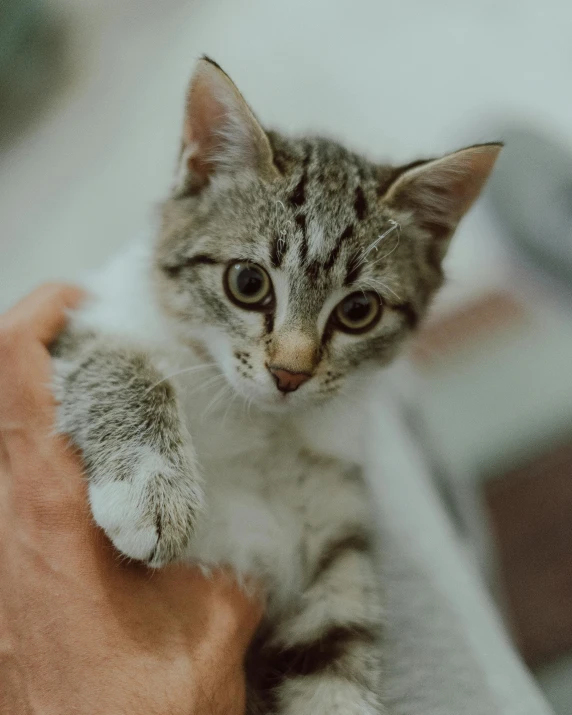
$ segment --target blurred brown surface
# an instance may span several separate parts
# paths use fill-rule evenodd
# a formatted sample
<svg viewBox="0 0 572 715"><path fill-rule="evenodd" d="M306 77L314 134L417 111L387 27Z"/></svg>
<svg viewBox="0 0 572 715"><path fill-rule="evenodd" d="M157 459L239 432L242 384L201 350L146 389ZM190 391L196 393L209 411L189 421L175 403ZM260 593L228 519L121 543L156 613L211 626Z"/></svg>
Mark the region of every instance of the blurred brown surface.
<svg viewBox="0 0 572 715"><path fill-rule="evenodd" d="M499 558L515 636L525 660L532 667L540 665L572 649L572 439L567 443L561 444L530 463L485 484L485 494L499 551Z"/></svg>
<svg viewBox="0 0 572 715"><path fill-rule="evenodd" d="M521 322L525 316L525 309L516 299L507 293L497 292L488 292L479 298L460 306L454 311L430 321L422 328L412 348L412 358L421 369L430 369L441 364L444 357L449 357L459 350L470 349L479 345L482 339L511 328Z"/></svg>

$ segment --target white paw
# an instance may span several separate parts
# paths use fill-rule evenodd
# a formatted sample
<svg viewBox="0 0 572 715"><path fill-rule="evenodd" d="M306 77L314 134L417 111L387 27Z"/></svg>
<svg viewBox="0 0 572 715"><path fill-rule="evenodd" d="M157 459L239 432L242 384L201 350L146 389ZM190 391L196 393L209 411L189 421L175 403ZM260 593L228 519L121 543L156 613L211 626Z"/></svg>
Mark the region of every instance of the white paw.
<svg viewBox="0 0 572 715"><path fill-rule="evenodd" d="M150 515L146 514L141 496L131 484L124 481L114 481L98 485L90 485L89 496L93 515L96 522L103 529L119 551L133 559L146 561L151 558L157 546L158 536L156 526L150 522Z"/></svg>
<svg viewBox="0 0 572 715"><path fill-rule="evenodd" d="M139 467L129 479L91 483L89 489L89 497L94 518L120 552L133 559L142 561L151 566L161 566L184 555L194 530L197 515L202 509L202 491L200 483L187 463L187 469L176 468L159 455L137 460Z"/></svg>

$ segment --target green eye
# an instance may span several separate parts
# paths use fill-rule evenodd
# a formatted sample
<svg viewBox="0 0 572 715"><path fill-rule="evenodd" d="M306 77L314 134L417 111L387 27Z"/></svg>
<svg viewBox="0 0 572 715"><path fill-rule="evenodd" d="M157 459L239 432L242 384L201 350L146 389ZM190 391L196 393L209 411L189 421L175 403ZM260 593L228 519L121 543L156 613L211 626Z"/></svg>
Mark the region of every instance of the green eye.
<svg viewBox="0 0 572 715"><path fill-rule="evenodd" d="M254 310L265 310L271 307L273 303L273 297L272 284L268 275L264 269L255 264L247 262L234 262L228 266L225 276L225 288L228 296L232 302L244 308Z"/></svg>
<svg viewBox="0 0 572 715"><path fill-rule="evenodd" d="M373 328L378 322L382 313L382 305L380 297L375 292L355 292L346 297L337 306L334 311L335 320L339 329L348 333L363 333Z"/></svg>

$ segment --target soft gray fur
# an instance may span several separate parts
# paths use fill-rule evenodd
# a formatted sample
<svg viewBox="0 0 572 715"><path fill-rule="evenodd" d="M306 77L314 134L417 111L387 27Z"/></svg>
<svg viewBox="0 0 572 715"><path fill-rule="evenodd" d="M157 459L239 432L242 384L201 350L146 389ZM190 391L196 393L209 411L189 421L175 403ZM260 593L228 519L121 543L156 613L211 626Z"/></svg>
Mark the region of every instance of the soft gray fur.
<svg viewBox="0 0 572 715"><path fill-rule="evenodd" d="M205 58L199 62L187 98L180 165L173 193L164 206L160 234L151 251L125 255L92 284L93 300L74 316L69 330L54 348L61 428L84 453L93 515L121 552L156 567L182 557L210 566L225 564L261 580L268 593L268 614L249 655L249 712L291 715L371 715L382 713L381 633L382 607L375 565L375 539L365 483L352 465L312 448L312 430L330 398L340 396L373 367L386 365L418 324L443 279L441 263L454 228L480 192L498 154L499 145L477 145L445 157L398 168L377 165L324 138L289 139L263 130L231 81L216 64ZM236 300L227 278L234 266L263 269L272 286L265 303L252 307ZM363 296L372 312L372 323L349 331L336 307Z"/></svg>

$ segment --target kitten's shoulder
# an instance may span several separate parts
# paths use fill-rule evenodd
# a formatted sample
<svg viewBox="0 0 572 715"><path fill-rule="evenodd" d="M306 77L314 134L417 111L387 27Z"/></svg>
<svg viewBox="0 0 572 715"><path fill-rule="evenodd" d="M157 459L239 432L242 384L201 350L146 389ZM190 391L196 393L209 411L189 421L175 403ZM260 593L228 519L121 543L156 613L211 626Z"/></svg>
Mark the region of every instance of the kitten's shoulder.
<svg viewBox="0 0 572 715"><path fill-rule="evenodd" d="M151 344L164 341L166 337L166 327L155 296L152 277L152 262L153 256L151 242L143 238L130 244L101 268L85 276L80 285L86 290L88 297L79 309L72 314L71 321L72 329L115 337L142 344Z"/></svg>
<svg viewBox="0 0 572 715"><path fill-rule="evenodd" d="M367 424L367 401L363 393L363 388L361 384L351 385L355 392L351 401L343 396L334 398L324 405L306 410L296 421L297 430L306 446L314 452L338 459L342 461L360 465L363 463L364 443ZM351 375L348 380L352 383Z"/></svg>
<svg viewBox="0 0 572 715"><path fill-rule="evenodd" d="M407 360L403 357L382 371L376 370L349 376L347 383L347 393L334 398L324 405L305 411L296 422L298 432L304 444L313 451L322 454L364 467L368 460L368 451L373 443L379 449L379 440L384 436L377 433L375 425L383 414L390 416L402 415L404 405L411 400L415 374Z"/></svg>

